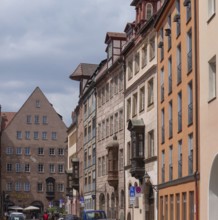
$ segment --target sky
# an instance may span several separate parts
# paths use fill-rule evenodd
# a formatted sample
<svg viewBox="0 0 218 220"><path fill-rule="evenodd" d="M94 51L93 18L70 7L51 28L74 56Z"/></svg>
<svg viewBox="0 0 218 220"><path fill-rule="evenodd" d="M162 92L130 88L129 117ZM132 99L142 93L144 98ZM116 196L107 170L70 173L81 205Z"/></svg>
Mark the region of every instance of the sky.
<svg viewBox="0 0 218 220"><path fill-rule="evenodd" d="M58 113L63 116L63 120L68 127L71 123L71 113L75 108L78 102L79 90L79 83L68 78L80 63L91 63L98 64L106 57L104 40L107 32L123 32L127 22L132 22L135 18L135 11L134 7L130 6L132 0L31 0L0 0L0 104L2 108L2 112L17 112L32 93L36 87L39 87Z"/></svg>

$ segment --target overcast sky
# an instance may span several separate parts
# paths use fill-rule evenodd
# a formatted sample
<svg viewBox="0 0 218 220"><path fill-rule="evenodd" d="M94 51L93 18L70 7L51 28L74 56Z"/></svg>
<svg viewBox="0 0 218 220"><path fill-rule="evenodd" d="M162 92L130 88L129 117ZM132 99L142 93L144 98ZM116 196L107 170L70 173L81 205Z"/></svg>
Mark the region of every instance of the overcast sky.
<svg viewBox="0 0 218 220"><path fill-rule="evenodd" d="M105 50L106 46L104 43L106 32L110 31L117 32L123 32L127 22L133 22L135 14L135 8L130 6L131 0L27 0L0 0L0 95L0 103L2 107L2 111L18 111L23 104L38 85L48 99L53 105L56 111L63 116L64 121L68 127L71 122L71 113L77 105L78 99L78 83L69 79L69 75L73 72L79 63L93 63L98 64L102 60L106 58Z"/></svg>

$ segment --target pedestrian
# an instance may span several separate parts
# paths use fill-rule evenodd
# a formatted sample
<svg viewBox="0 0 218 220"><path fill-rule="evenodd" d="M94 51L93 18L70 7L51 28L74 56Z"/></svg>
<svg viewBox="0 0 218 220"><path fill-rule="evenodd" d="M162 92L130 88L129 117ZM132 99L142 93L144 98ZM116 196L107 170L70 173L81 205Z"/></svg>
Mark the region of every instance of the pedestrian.
<svg viewBox="0 0 218 220"><path fill-rule="evenodd" d="M49 216L47 212L44 212L43 216L43 220L48 220Z"/></svg>

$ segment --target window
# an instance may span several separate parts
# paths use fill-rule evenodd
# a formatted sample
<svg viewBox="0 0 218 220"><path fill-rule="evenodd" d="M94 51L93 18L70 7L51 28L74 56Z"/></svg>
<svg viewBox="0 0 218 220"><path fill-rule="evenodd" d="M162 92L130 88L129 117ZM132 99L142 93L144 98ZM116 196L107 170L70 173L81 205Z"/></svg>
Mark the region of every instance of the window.
<svg viewBox="0 0 218 220"><path fill-rule="evenodd" d="M122 130L123 128L123 116L124 118L123 114L123 110L122 108L119 112L119 130Z"/></svg>
<svg viewBox="0 0 218 220"><path fill-rule="evenodd" d="M24 190L25 192L29 192L30 190L30 183L26 182L25 184L24 182Z"/></svg>
<svg viewBox="0 0 218 220"><path fill-rule="evenodd" d="M129 81L132 77L133 73L133 63L132 58L130 61L129 59L127 66L128 75L128 79Z"/></svg>
<svg viewBox="0 0 218 220"><path fill-rule="evenodd" d="M37 183L37 191L39 192L43 192L43 184L41 183Z"/></svg>
<svg viewBox="0 0 218 220"><path fill-rule="evenodd" d="M18 174L18 172L22 172L22 165L20 163L16 163L15 166L15 170Z"/></svg>
<svg viewBox="0 0 218 220"><path fill-rule="evenodd" d="M145 67L147 64L147 45L146 43L142 49L141 63L142 67Z"/></svg>
<svg viewBox="0 0 218 220"><path fill-rule="evenodd" d="M149 80L148 83L148 106L152 105L154 102L154 89L153 80L154 82L153 78Z"/></svg>
<svg viewBox="0 0 218 220"><path fill-rule="evenodd" d="M131 99L130 97L127 101L127 122L131 117Z"/></svg>
<svg viewBox="0 0 218 220"><path fill-rule="evenodd" d="M178 101L178 132L181 132L182 130L182 92L179 92L178 95L178 99L177 97Z"/></svg>
<svg viewBox="0 0 218 220"><path fill-rule="evenodd" d="M216 56L215 56L208 62L209 66L209 101L215 98L216 96Z"/></svg>
<svg viewBox="0 0 218 220"><path fill-rule="evenodd" d="M152 60L155 56L155 39L153 36L150 40L150 60Z"/></svg>
<svg viewBox="0 0 218 220"><path fill-rule="evenodd" d="M39 124L39 115L35 115L34 118L34 120L35 124Z"/></svg>
<svg viewBox="0 0 218 220"><path fill-rule="evenodd" d="M17 131L17 139L21 140L22 138L22 132L21 131Z"/></svg>
<svg viewBox="0 0 218 220"><path fill-rule="evenodd" d="M173 146L170 146L169 149L169 181L172 181L173 179Z"/></svg>
<svg viewBox="0 0 218 220"><path fill-rule="evenodd" d="M40 100L36 100L36 108L40 108Z"/></svg>
<svg viewBox="0 0 218 220"><path fill-rule="evenodd" d="M100 142L101 138L101 123L99 123L98 126L98 139Z"/></svg>
<svg viewBox="0 0 218 220"><path fill-rule="evenodd" d="M55 155L55 149L53 148L49 148L49 155Z"/></svg>
<svg viewBox="0 0 218 220"><path fill-rule="evenodd" d="M160 60L162 61L164 57L164 41L163 28L160 29L160 33L159 36L160 34L159 41L158 48L160 48Z"/></svg>
<svg viewBox="0 0 218 220"><path fill-rule="evenodd" d="M178 37L180 35L181 27L180 11L180 0L176 0L176 7L177 13L174 17L174 22L176 22L176 36Z"/></svg>
<svg viewBox="0 0 218 220"><path fill-rule="evenodd" d="M164 69L162 68L160 72L160 77L161 83L160 81L161 85L161 91L159 92L161 92L160 96L161 94L161 102L165 101L164 100Z"/></svg>
<svg viewBox="0 0 218 220"><path fill-rule="evenodd" d="M110 127L109 122L109 118L107 118L106 121L106 136L107 138L110 134L110 130L109 129Z"/></svg>
<svg viewBox="0 0 218 220"><path fill-rule="evenodd" d="M186 220L187 218L187 202L186 193L183 193L182 196L182 220Z"/></svg>
<svg viewBox="0 0 218 220"><path fill-rule="evenodd" d="M39 139L39 135L38 132L35 131L34 134L34 140L38 140Z"/></svg>
<svg viewBox="0 0 218 220"><path fill-rule="evenodd" d="M194 193L195 192L191 191L189 193L189 220L194 220Z"/></svg>
<svg viewBox="0 0 218 220"><path fill-rule="evenodd" d="M22 147L16 147L16 155L22 155Z"/></svg>
<svg viewBox="0 0 218 220"><path fill-rule="evenodd" d="M40 173L44 173L44 165L42 164L38 164L38 172Z"/></svg>
<svg viewBox="0 0 218 220"><path fill-rule="evenodd" d="M31 115L27 115L27 124L31 124Z"/></svg>
<svg viewBox="0 0 218 220"><path fill-rule="evenodd" d="M131 165L131 142L128 142L127 145L127 165Z"/></svg>
<svg viewBox="0 0 218 220"><path fill-rule="evenodd" d="M57 191L60 192L64 192L64 184L62 183L58 183L57 186Z"/></svg>
<svg viewBox="0 0 218 220"><path fill-rule="evenodd" d="M179 140L178 143L178 178L181 178L182 176L182 140Z"/></svg>
<svg viewBox="0 0 218 220"><path fill-rule="evenodd" d="M113 80L111 80L110 83L110 97L111 99L113 97L114 87L113 83L114 85Z"/></svg>
<svg viewBox="0 0 218 220"><path fill-rule="evenodd" d="M56 140L57 138L57 133L56 132L52 132L52 140Z"/></svg>
<svg viewBox="0 0 218 220"><path fill-rule="evenodd" d="M64 154L64 149L62 148L58 148L58 154L59 156L63 156Z"/></svg>
<svg viewBox="0 0 218 220"><path fill-rule="evenodd" d="M6 163L6 168L7 172L12 172L12 165L13 164L9 163L7 165Z"/></svg>
<svg viewBox="0 0 218 220"><path fill-rule="evenodd" d="M209 18L213 16L215 14L216 10L215 5L216 7L215 2L215 0L208 0L208 16Z"/></svg>
<svg viewBox="0 0 218 220"><path fill-rule="evenodd" d="M168 220L168 196L165 196L165 220Z"/></svg>
<svg viewBox="0 0 218 220"><path fill-rule="evenodd" d="M106 100L105 93L105 87L102 88L102 93L101 98L102 96L102 101L101 101L103 106L103 104L104 104Z"/></svg>
<svg viewBox="0 0 218 220"><path fill-rule="evenodd" d="M123 170L124 166L124 160L123 149L121 149L119 153L119 166L120 170Z"/></svg>
<svg viewBox="0 0 218 220"><path fill-rule="evenodd" d="M140 94L139 101L139 110L140 112L144 110L145 102L145 91L144 86L141 88L140 89L139 96Z"/></svg>
<svg viewBox="0 0 218 220"><path fill-rule="evenodd" d="M106 102L109 101L109 83L107 83L106 86Z"/></svg>
<svg viewBox="0 0 218 220"><path fill-rule="evenodd" d="M110 119L110 135L113 135L114 131L114 127L113 116L111 116Z"/></svg>
<svg viewBox="0 0 218 220"><path fill-rule="evenodd" d="M44 149L41 147L39 147L38 150L38 155L44 155Z"/></svg>
<svg viewBox="0 0 218 220"><path fill-rule="evenodd" d="M123 89L123 74L124 73L120 72L119 77L119 91L122 91Z"/></svg>
<svg viewBox="0 0 218 220"><path fill-rule="evenodd" d="M102 173L102 169L101 171L102 166L101 162L101 158L98 158L98 177L101 177Z"/></svg>
<svg viewBox="0 0 218 220"><path fill-rule="evenodd" d="M168 94L171 94L172 92L172 60L171 56L168 60Z"/></svg>
<svg viewBox="0 0 218 220"><path fill-rule="evenodd" d="M30 172L30 164L24 164L24 172Z"/></svg>
<svg viewBox="0 0 218 220"><path fill-rule="evenodd" d="M186 22L188 22L191 18L191 1L189 0L185 0L184 4L185 3L186 3L185 7L186 5Z"/></svg>
<svg viewBox="0 0 218 220"><path fill-rule="evenodd" d="M146 6L146 19L148 20L152 17L153 13L153 7L151 3L147 3Z"/></svg>
<svg viewBox="0 0 218 220"><path fill-rule="evenodd" d="M42 132L42 139L45 140L47 139L47 132Z"/></svg>
<svg viewBox="0 0 218 220"><path fill-rule="evenodd" d="M162 154L161 168L161 173L162 173L161 177L162 179L162 183L166 182L165 181L165 152L163 149Z"/></svg>
<svg viewBox="0 0 218 220"><path fill-rule="evenodd" d="M15 182L15 191L21 191L22 187L22 186L21 182Z"/></svg>
<svg viewBox="0 0 218 220"><path fill-rule="evenodd" d="M137 93L133 94L133 99L132 112L132 117L136 116L137 114Z"/></svg>
<svg viewBox="0 0 218 220"><path fill-rule="evenodd" d="M101 131L103 140L106 136L106 129L105 120L103 120L102 123L102 130Z"/></svg>
<svg viewBox="0 0 218 220"><path fill-rule="evenodd" d="M182 75L181 72L182 74L181 69L181 45L180 43L177 47L177 84L181 83L182 79Z"/></svg>
<svg viewBox="0 0 218 220"><path fill-rule="evenodd" d="M161 143L164 143L165 141L165 113L163 108L161 111Z"/></svg>
<svg viewBox="0 0 218 220"><path fill-rule="evenodd" d="M7 184L6 182L6 190L8 191L12 191L13 189L13 183L12 182L8 182Z"/></svg>
<svg viewBox="0 0 218 220"><path fill-rule="evenodd" d="M163 220L164 220L164 214L163 209L164 201L163 203L163 198L161 195L160 200L160 219Z"/></svg>
<svg viewBox="0 0 218 220"><path fill-rule="evenodd" d="M42 123L43 121L43 124L47 124L48 123L47 120L47 116L43 116L42 120L43 119Z"/></svg>
<svg viewBox="0 0 218 220"><path fill-rule="evenodd" d="M188 135L188 169L189 167L188 172L189 175L193 174L193 135L192 133Z"/></svg>
<svg viewBox="0 0 218 220"><path fill-rule="evenodd" d="M173 108L172 103L172 99L169 103L169 138L172 138L173 134L173 109L172 111Z"/></svg>
<svg viewBox="0 0 218 220"><path fill-rule="evenodd" d="M174 220L174 195L170 195L170 220Z"/></svg>
<svg viewBox="0 0 218 220"><path fill-rule="evenodd" d="M93 139L96 135L96 118L93 118L92 121L92 137Z"/></svg>
<svg viewBox="0 0 218 220"><path fill-rule="evenodd" d="M176 208L175 206L176 210L175 208L176 214L176 220L180 220L180 194L176 194Z"/></svg>
<svg viewBox="0 0 218 220"><path fill-rule="evenodd" d="M136 75L139 71L140 67L140 55L138 51L135 56L135 73Z"/></svg>
<svg viewBox="0 0 218 220"><path fill-rule="evenodd" d="M115 117L114 126L115 133L118 132L119 121L118 120L118 113L115 113Z"/></svg>
<svg viewBox="0 0 218 220"><path fill-rule="evenodd" d="M189 73L192 69L192 30L190 30L187 34L187 72Z"/></svg>
<svg viewBox="0 0 218 220"><path fill-rule="evenodd" d="M188 125L191 125L193 122L193 93L192 84L192 80L188 85Z"/></svg>
<svg viewBox="0 0 218 220"><path fill-rule="evenodd" d="M153 157L155 156L154 147L154 130L152 130L148 132L148 158Z"/></svg>
<svg viewBox="0 0 218 220"><path fill-rule="evenodd" d="M102 175L104 176L106 173L106 168L105 157L102 157Z"/></svg>
<svg viewBox="0 0 218 220"><path fill-rule="evenodd" d="M92 163L93 165L96 164L96 150L95 145L93 145L92 154Z"/></svg>
<svg viewBox="0 0 218 220"><path fill-rule="evenodd" d="M118 76L117 74L114 78L114 93L117 94L118 92Z"/></svg>
<svg viewBox="0 0 218 220"><path fill-rule="evenodd" d="M53 164L49 164L49 169L50 173L55 173L55 165Z"/></svg>
<svg viewBox="0 0 218 220"><path fill-rule="evenodd" d="M25 155L30 155L30 147L25 147Z"/></svg>
<svg viewBox="0 0 218 220"><path fill-rule="evenodd" d="M58 164L58 173L64 173L64 165L62 164Z"/></svg>
<svg viewBox="0 0 218 220"><path fill-rule="evenodd" d="M13 147L7 147L6 150L6 154L8 155L12 155L13 153Z"/></svg>
<svg viewBox="0 0 218 220"><path fill-rule="evenodd" d="M30 138L30 131L26 131L25 133L25 137L28 141Z"/></svg>
<svg viewBox="0 0 218 220"><path fill-rule="evenodd" d="M168 27L169 28L165 29L166 33L165 35L169 38L167 38L168 40L168 50L170 50L172 45L171 32L171 15L169 15L168 18Z"/></svg>

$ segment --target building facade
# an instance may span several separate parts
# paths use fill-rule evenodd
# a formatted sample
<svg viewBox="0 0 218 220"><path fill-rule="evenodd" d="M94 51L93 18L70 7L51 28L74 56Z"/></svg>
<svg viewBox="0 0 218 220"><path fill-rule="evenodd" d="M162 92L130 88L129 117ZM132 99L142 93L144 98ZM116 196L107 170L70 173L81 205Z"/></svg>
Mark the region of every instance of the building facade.
<svg viewBox="0 0 218 220"><path fill-rule="evenodd" d="M124 33L120 33L108 32L106 35L105 42L107 46L106 50L107 54L107 59L103 61L98 73L96 76L97 110L97 130L96 153L97 166L96 189L96 208L105 210L107 214L108 218L124 219L124 171L123 167L124 159L124 101L123 97L124 83L123 63L121 55L121 50L124 43L125 43L126 37Z"/></svg>
<svg viewBox="0 0 218 220"><path fill-rule="evenodd" d="M201 200L200 205L200 219L205 219L212 220L217 218L218 212L217 208L218 200L218 181L217 174L218 162L217 131L218 121L216 113L218 107L217 96L217 80L216 67L218 48L216 43L218 21L216 16L217 8L217 2L213 0L199 1L199 61L200 83L200 157L201 176L200 189L200 196Z"/></svg>
<svg viewBox="0 0 218 220"><path fill-rule="evenodd" d="M157 190L151 186L157 185L157 98L157 76L156 33L153 27L155 16L159 8L158 1L132 1L131 6L134 6L136 10L136 20L132 23L128 23L125 29L127 36L127 42L123 49L123 53L126 65L125 84L126 85L124 94L125 104L125 181L126 219L157 219ZM135 196L131 199L130 192L132 187L135 187ZM145 179L145 174L149 175L150 180ZM136 192L140 189L139 193Z"/></svg>
<svg viewBox="0 0 218 220"><path fill-rule="evenodd" d="M171 0L164 3L155 24L155 27L158 33L158 110L158 154L159 158L158 165L158 178L159 206L158 215L160 220L165 219L198 219L199 208L199 197L198 193L199 183L199 156L198 131L199 127L198 122L198 86L197 55L197 15L196 11L197 5L197 1L193 1Z"/></svg>
<svg viewBox="0 0 218 220"><path fill-rule="evenodd" d="M95 183L96 185L95 176L95 135L96 125L95 116L96 112L95 95L95 91L93 85L88 84L92 81L92 76L95 72L98 65L94 64L80 63L70 77L73 80L79 81L80 85L79 100L78 105L75 111L77 119L77 158L79 162L79 178L78 180L79 184L78 193L79 205L77 208L77 215L80 216L80 213L84 208L95 209L95 203L91 195L95 195Z"/></svg>
<svg viewBox="0 0 218 220"><path fill-rule="evenodd" d="M41 212L51 206L61 207L65 201L65 191L66 183L65 172L67 156L66 151L66 143L65 143L67 135L66 131L67 129L61 117L54 109L40 89L37 87L23 105L10 122L2 132L2 143L1 147L2 161L2 191L9 196L5 202L4 209L6 211L9 205L17 205L23 207L31 205L39 207Z"/></svg>

